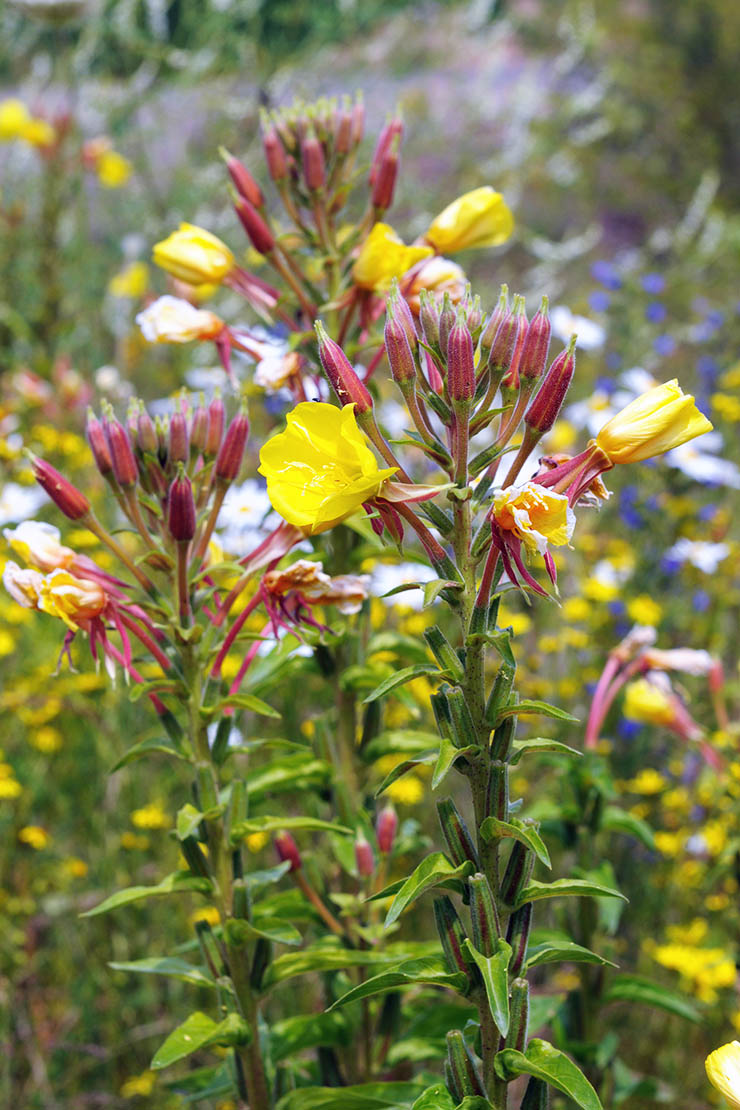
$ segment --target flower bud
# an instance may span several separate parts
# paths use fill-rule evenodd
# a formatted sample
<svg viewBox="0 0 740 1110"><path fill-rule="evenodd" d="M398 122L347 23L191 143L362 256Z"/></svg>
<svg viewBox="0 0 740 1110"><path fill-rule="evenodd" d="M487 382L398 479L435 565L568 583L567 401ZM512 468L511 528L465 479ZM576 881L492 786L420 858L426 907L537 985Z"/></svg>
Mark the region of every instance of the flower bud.
<svg viewBox="0 0 740 1110"><path fill-rule="evenodd" d="M398 825L398 818L396 813L392 806L388 803L381 811L377 818L375 831L379 850L383 855L388 855L392 850Z"/></svg>
<svg viewBox="0 0 740 1110"><path fill-rule="evenodd" d="M232 482L238 477L244 455L249 429L249 424L246 414L243 410L234 416L227 430L216 460L214 473L217 479L227 482Z"/></svg>
<svg viewBox="0 0 740 1110"><path fill-rule="evenodd" d="M158 443L155 427L148 412L142 404L139 410L137 424L137 447L144 454L155 456L158 451Z"/></svg>
<svg viewBox="0 0 740 1110"><path fill-rule="evenodd" d="M531 926L533 907L532 902L528 902L512 912L507 927L506 940L512 949L512 954L509 965L509 972L511 976L518 976L521 972L525 963Z"/></svg>
<svg viewBox="0 0 740 1110"><path fill-rule="evenodd" d="M468 310L467 308L466 319L467 326L475 343L479 335L483 318L480 303L480 296L476 293L471 306Z"/></svg>
<svg viewBox="0 0 740 1110"><path fill-rule="evenodd" d="M415 380L417 371L416 365L405 329L398 318L391 316L390 311L387 316L384 331L384 338L386 353L393 378L399 385L406 382Z"/></svg>
<svg viewBox="0 0 740 1110"><path fill-rule="evenodd" d="M353 116L351 101L346 97L337 118L334 137L334 144L335 152L340 155L346 155L350 151L352 146Z"/></svg>
<svg viewBox="0 0 740 1110"><path fill-rule="evenodd" d="M302 860L298 846L292 835L289 832L285 831L276 835L274 839L275 847L279 858L281 862L289 861L291 865L290 872L302 869Z"/></svg>
<svg viewBox="0 0 740 1110"><path fill-rule="evenodd" d="M516 904L522 892L528 883L534 867L535 859L534 853L519 841L515 841L512 847L500 891L503 901L508 905L512 906Z"/></svg>
<svg viewBox="0 0 740 1110"><path fill-rule="evenodd" d="M263 147L266 161L271 178L276 182L283 180L288 174L288 161L286 153L280 138L274 126L270 127L263 135Z"/></svg>
<svg viewBox="0 0 740 1110"><path fill-rule="evenodd" d="M365 116L365 110L363 101L359 93L352 110L352 142L356 147L361 142L364 134Z"/></svg>
<svg viewBox="0 0 740 1110"><path fill-rule="evenodd" d="M448 292L445 292L441 311L439 315L439 346L443 354L447 352L449 336L456 322L456 311L450 296Z"/></svg>
<svg viewBox="0 0 740 1110"><path fill-rule="evenodd" d="M196 514L192 486L190 482L181 463L177 475L172 483L168 494L167 513L168 529L173 539L178 542L188 542L193 539L196 529Z"/></svg>
<svg viewBox="0 0 740 1110"><path fill-rule="evenodd" d="M381 161L372 187L371 202L377 214L389 208L392 203L399 167L399 159L400 137L397 132L393 138Z"/></svg>
<svg viewBox="0 0 740 1110"><path fill-rule="evenodd" d="M86 428L86 436L97 467L100 473L105 477L112 473L113 467L110 451L103 426L96 417L92 409L88 409Z"/></svg>
<svg viewBox="0 0 740 1110"><path fill-rule="evenodd" d="M187 462L189 455L189 437L186 416L180 412L176 412L170 417L169 430L169 441L168 458L170 463L174 464Z"/></svg>
<svg viewBox="0 0 740 1110"><path fill-rule="evenodd" d="M86 497L70 483L68 479L47 462L35 456L31 456L32 468L35 479L63 514L71 520L80 520L90 512L90 504Z"/></svg>
<svg viewBox="0 0 740 1110"><path fill-rule="evenodd" d="M320 360L327 377L337 397L343 406L354 402L357 414L370 411L373 406L372 397L356 373L340 346L329 337L320 319L314 326L317 334Z"/></svg>
<svg viewBox="0 0 740 1110"><path fill-rule="evenodd" d="M472 399L475 391L475 375L473 339L461 313L459 313L455 324L450 331L447 346L447 385L450 398L453 402L467 402Z"/></svg>
<svg viewBox="0 0 740 1110"><path fill-rule="evenodd" d="M552 363L537 393L526 411L524 418L525 425L540 437L551 430L563 405L575 371L575 351L576 337L573 335L566 349Z"/></svg>
<svg viewBox="0 0 740 1110"><path fill-rule="evenodd" d="M400 118L395 117L386 123L380 133L373 156L369 176L369 183L373 188L380 173L381 165L395 138L401 136L403 131L403 124Z"/></svg>
<svg viewBox="0 0 740 1110"><path fill-rule="evenodd" d="M473 945L483 956L490 957L494 953L500 933L500 923L493 896L488 880L482 873L477 873L468 880L468 885L470 893L470 907L473 941Z"/></svg>
<svg viewBox="0 0 740 1110"><path fill-rule="evenodd" d="M465 930L452 902L448 896L445 895L434 900L434 912L435 922L447 965L451 973L462 972L467 978L469 974L468 963L464 955L463 944L467 938Z"/></svg>
<svg viewBox="0 0 740 1110"><path fill-rule="evenodd" d="M418 339L414 318L409 303L401 292L397 277L392 280L387 302L387 310L403 328L412 351L416 350Z"/></svg>
<svg viewBox="0 0 740 1110"><path fill-rule="evenodd" d="M447 1033L446 1039L447 1045L447 1058L454 1085L462 1099L472 1096L479 1096L485 1099L487 1095L486 1088L477 1066L468 1048L462 1033L458 1030L454 1030Z"/></svg>
<svg viewBox="0 0 740 1110"><path fill-rule="evenodd" d="M240 197L235 200L234 206L241 223L253 247L259 254L268 255L275 249L275 239L266 221L254 205L244 198Z"/></svg>
<svg viewBox="0 0 740 1110"><path fill-rule="evenodd" d="M519 372L524 388L531 390L544 373L549 349L552 329L548 313L548 296L543 296L540 308L529 324L523 344L519 366Z"/></svg>
<svg viewBox="0 0 740 1110"><path fill-rule="evenodd" d="M502 284L499 300L486 324L480 339L481 355L481 368L485 367L499 329L505 318L511 314L508 305L508 285Z"/></svg>
<svg viewBox="0 0 740 1110"><path fill-rule="evenodd" d="M529 985L525 978L516 978L510 987L510 1020L509 1029L506 1039L506 1048L510 1048L523 1053L527 1043L529 1012Z"/></svg>
<svg viewBox="0 0 740 1110"><path fill-rule="evenodd" d="M205 454L210 457L216 456L221 446L225 423L225 405L220 396L216 395L212 399L208 407L208 429L205 448Z"/></svg>
<svg viewBox="0 0 740 1110"><path fill-rule="evenodd" d="M510 401L513 395L519 393L520 383L519 365L528 327L524 297L515 297L512 312L515 324L514 342L511 351L509 364L501 380L501 388L504 402Z"/></svg>
<svg viewBox="0 0 740 1110"><path fill-rule="evenodd" d="M440 343L440 311L436 300L427 290L422 289L419 296L420 304L420 320L425 342L429 347L437 347Z"/></svg>
<svg viewBox="0 0 740 1110"><path fill-rule="evenodd" d="M261 208L264 204L264 197L258 184L250 172L239 160L223 147L219 147L219 152L225 163L232 181L239 195L256 208Z"/></svg>
<svg viewBox="0 0 740 1110"><path fill-rule="evenodd" d="M326 171L324 153L323 149L313 130L309 130L301 145L301 155L304 180L309 191L317 191L323 189L326 181Z"/></svg>
<svg viewBox="0 0 740 1110"><path fill-rule="evenodd" d="M452 859L457 867L469 861L479 868L480 864L472 838L465 822L451 798L445 798L437 802L437 811L442 831Z"/></svg>
<svg viewBox="0 0 740 1110"><path fill-rule="evenodd" d="M123 426L116 418L106 420L105 431L110 452L115 479L121 487L129 487L135 485L138 479L138 468L129 437Z"/></svg>
<svg viewBox="0 0 740 1110"><path fill-rule="evenodd" d="M204 450L206 445L208 433L209 422L208 411L205 407L202 394L200 403L193 413L190 431L190 449L192 454L196 455Z"/></svg>
<svg viewBox="0 0 740 1110"><path fill-rule="evenodd" d="M375 862L372 848L370 844L364 836L360 833L355 842L355 861L358 874L362 877L369 877L374 873L375 867Z"/></svg>

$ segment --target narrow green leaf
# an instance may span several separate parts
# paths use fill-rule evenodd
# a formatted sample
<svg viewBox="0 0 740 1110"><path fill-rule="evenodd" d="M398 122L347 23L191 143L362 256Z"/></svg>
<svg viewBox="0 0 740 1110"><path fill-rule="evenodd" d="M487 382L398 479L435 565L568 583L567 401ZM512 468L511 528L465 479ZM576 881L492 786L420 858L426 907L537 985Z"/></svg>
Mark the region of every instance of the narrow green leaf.
<svg viewBox="0 0 740 1110"><path fill-rule="evenodd" d="M432 778L432 789L436 789L441 783L459 758L481 753L481 749L475 745L469 745L462 748L457 748L448 737L442 737L435 767Z"/></svg>
<svg viewBox="0 0 740 1110"><path fill-rule="evenodd" d="M500 821L494 817L484 819L480 829L482 837L487 840L510 838L517 840L533 851L535 855L546 867L551 868L551 862L547 848L535 827L516 818L512 818L509 822Z"/></svg>
<svg viewBox="0 0 740 1110"><path fill-rule="evenodd" d="M465 939L463 946L480 970L484 983L492 1017L502 1037L506 1037L510 1025L508 968L512 953L512 947L504 940L498 939L495 953L487 958L473 946L469 939Z"/></svg>
<svg viewBox="0 0 740 1110"><path fill-rule="evenodd" d="M462 880L474 872L473 862L466 861L458 867L454 866L442 852L433 853L420 863L398 891L388 911L384 925L386 929L397 920L407 907L426 891L445 882L452 880Z"/></svg>
<svg viewBox="0 0 740 1110"><path fill-rule="evenodd" d="M550 738L539 737L523 740L513 740L513 753L509 761L510 766L516 765L521 760L523 756L530 753L551 752L580 757L583 753L559 741Z"/></svg>
<svg viewBox="0 0 740 1110"><path fill-rule="evenodd" d="M384 965L397 962L398 957L387 953L380 954L369 950L354 950L339 948L330 948L316 945L297 952L285 953L273 960L269 967L264 980L265 987L308 973L342 970L347 968Z"/></svg>
<svg viewBox="0 0 740 1110"><path fill-rule="evenodd" d="M556 706L543 701L535 700L526 700L502 708L497 715L497 724L507 717L515 715L539 715L571 722L578 722L579 719Z"/></svg>
<svg viewBox="0 0 740 1110"><path fill-rule="evenodd" d="M231 837L232 843L236 843L245 837L257 833L270 833L285 830L294 830L301 829L332 832L343 835L354 835L353 829L331 822L309 817L288 817L262 816L248 819L237 823L232 831Z"/></svg>
<svg viewBox="0 0 740 1110"><path fill-rule="evenodd" d="M630 975L620 975L611 983L602 997L603 1003L614 1002L627 1002L646 1005L663 1010L698 1024L702 1023L703 1019L702 1015L693 1002L686 997L646 978Z"/></svg>
<svg viewBox="0 0 740 1110"><path fill-rule="evenodd" d="M177 815L176 828L177 838L182 841L195 834L203 818L203 814L190 803L186 803L179 811Z"/></svg>
<svg viewBox="0 0 740 1110"><path fill-rule="evenodd" d="M522 891L516 905L522 905L527 902L562 896L573 896L610 897L628 901L626 897L617 890L596 883L578 879L560 879L548 884L533 880Z"/></svg>
<svg viewBox="0 0 740 1110"><path fill-rule="evenodd" d="M235 944L244 944L249 940L261 938L270 940L277 943L291 946L300 944L303 938L294 925L287 921L265 917L254 924L242 919L230 919L227 925L229 941Z"/></svg>
<svg viewBox="0 0 740 1110"><path fill-rule="evenodd" d="M409 772L422 765L429 765L437 760L438 754L436 750L421 753L415 758L405 760L398 764L386 775L381 784L375 792L375 797L379 797L390 785Z"/></svg>
<svg viewBox="0 0 740 1110"><path fill-rule="evenodd" d="M379 1083L354 1086L334 1087L303 1087L289 1092L278 1102L276 1110L400 1110L404 1107L408 1107L419 1093L420 1087L418 1083Z"/></svg>
<svg viewBox="0 0 740 1110"><path fill-rule="evenodd" d="M601 1103L594 1089L578 1067L563 1053L546 1041L535 1038L529 1042L525 1054L512 1049L505 1049L497 1054L494 1064L497 1074L503 1079L508 1080L519 1075L529 1075L544 1081L563 1093L571 1099L583 1110L603 1110Z"/></svg>
<svg viewBox="0 0 740 1110"><path fill-rule="evenodd" d="M466 984L466 977L460 972L450 974L443 960L434 957L412 960L402 964L394 970L384 971L368 979L352 989L333 1003L328 1012L337 1008L362 999L386 993L403 987L421 983L436 986L442 986L462 991Z"/></svg>
<svg viewBox="0 0 740 1110"><path fill-rule="evenodd" d="M225 708L237 708L251 711L270 718L278 719L282 716L278 711L260 698L246 693L230 695L212 706L204 706L202 710L203 715L209 717L220 716Z"/></svg>
<svg viewBox="0 0 740 1110"><path fill-rule="evenodd" d="M154 886L134 886L117 892L110 896L90 910L79 915L83 917L92 917L127 904L153 897L161 896L173 893L191 892L208 893L212 887L210 880L202 877L194 876L186 871L177 871L167 876L158 884Z"/></svg>
<svg viewBox="0 0 740 1110"><path fill-rule="evenodd" d="M445 1085L440 1083L428 1088L414 1103L411 1110L455 1110L455 1105L454 1100Z"/></svg>
<svg viewBox="0 0 740 1110"><path fill-rule="evenodd" d="M624 834L633 837L650 850L655 850L654 832L648 823L634 814L615 806L608 805L604 808L601 823L603 829Z"/></svg>
<svg viewBox="0 0 740 1110"><path fill-rule="evenodd" d="M617 967L613 962L582 946L572 941L563 939L551 939L536 945L529 945L526 968L532 968L543 964L555 962L582 962Z"/></svg>
<svg viewBox="0 0 740 1110"><path fill-rule="evenodd" d="M423 583L422 590L424 598L422 608L425 609L433 605L437 600L439 596L445 589L456 590L462 589L462 582L451 580L433 580Z"/></svg>
<svg viewBox="0 0 740 1110"><path fill-rule="evenodd" d="M441 674L435 663L418 663L395 672L382 681L364 700L364 704L374 701L390 692L397 687L423 675Z"/></svg>
<svg viewBox="0 0 740 1110"><path fill-rule="evenodd" d="M159 1070L187 1057L199 1049L214 1045L226 1045L245 1044L249 1038L249 1030L244 1021L235 1014L229 1014L223 1021L216 1023L206 1014L196 1011L171 1033L152 1058L150 1066L153 1070Z"/></svg>
<svg viewBox="0 0 740 1110"><path fill-rule="evenodd" d="M147 974L159 974L196 985L214 987L218 985L209 973L190 964L186 960L175 957L159 956L124 962L115 961L108 964L113 970Z"/></svg>
<svg viewBox="0 0 740 1110"><path fill-rule="evenodd" d="M110 769L110 774L133 762L155 753L165 754L180 760L186 761L187 757L179 751L172 741L163 737L141 741L127 750Z"/></svg>

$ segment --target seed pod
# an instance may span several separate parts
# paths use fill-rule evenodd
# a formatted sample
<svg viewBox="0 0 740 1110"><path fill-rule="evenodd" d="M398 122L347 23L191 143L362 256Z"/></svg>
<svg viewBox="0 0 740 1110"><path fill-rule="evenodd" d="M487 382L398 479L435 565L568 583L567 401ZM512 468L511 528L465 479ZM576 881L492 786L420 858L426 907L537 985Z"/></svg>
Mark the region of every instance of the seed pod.
<svg viewBox="0 0 740 1110"><path fill-rule="evenodd" d="M511 748L516 729L516 720L514 715L504 719L494 732L490 747L490 756L493 761L507 761L510 755Z"/></svg>
<svg viewBox="0 0 740 1110"><path fill-rule="evenodd" d="M245 411L241 410L232 420L228 428L216 460L214 471L216 478L223 482L231 482L237 478L242 465L249 429L249 423Z"/></svg>
<svg viewBox="0 0 740 1110"><path fill-rule="evenodd" d="M454 688L447 695L450 712L452 731L451 739L457 748L461 748L479 744L479 737L465 696L460 688Z"/></svg>
<svg viewBox="0 0 740 1110"><path fill-rule="evenodd" d="M169 533L176 542L188 542L192 540L196 530L196 512L191 482L185 473L182 463L180 462L177 475L172 483L168 495L167 518Z"/></svg>
<svg viewBox="0 0 740 1110"><path fill-rule="evenodd" d="M457 1030L449 1031L446 1038L447 1046L447 1057L454 1085L460 1092L460 1099L470 1096L479 1096L485 1098L487 1093L482 1077L461 1032Z"/></svg>
<svg viewBox="0 0 740 1110"><path fill-rule="evenodd" d="M491 761L487 798L487 814L500 820L507 821L509 812L509 791L508 768L499 758Z"/></svg>
<svg viewBox="0 0 740 1110"><path fill-rule="evenodd" d="M197 876L205 878L210 878L208 864L203 852L196 838L192 836L188 836L181 841L180 847L182 854L186 861L192 873Z"/></svg>
<svg viewBox="0 0 740 1110"><path fill-rule="evenodd" d="M507 905L514 906L528 883L534 867L535 859L534 853L519 841L515 841L512 847L500 890L501 898Z"/></svg>
<svg viewBox="0 0 740 1110"><path fill-rule="evenodd" d="M321 320L315 322L315 328L318 339L319 355L322 366L337 397L343 405L354 402L356 415L372 410L373 405L372 397L358 376L341 347L328 336Z"/></svg>
<svg viewBox="0 0 740 1110"><path fill-rule="evenodd" d="M90 511L90 504L86 497L65 477L50 464L41 458L31 455L31 459L34 478L64 515L71 520L79 520L85 517Z"/></svg>
<svg viewBox="0 0 740 1110"><path fill-rule="evenodd" d="M273 947L272 942L265 938L259 937L256 943L254 954L250 971L250 985L253 990L260 992L265 974L271 962Z"/></svg>
<svg viewBox="0 0 740 1110"><path fill-rule="evenodd" d="M522 971L526 958L532 918L533 906L532 902L527 902L514 911L510 916L507 928L506 940L513 950L509 965L509 972L511 976L518 976Z"/></svg>
<svg viewBox="0 0 740 1110"><path fill-rule="evenodd" d="M537 434L538 439L552 429L563 404L575 371L575 353L576 337L572 336L567 348L553 362L546 374L540 388L525 413L524 420L526 428Z"/></svg>
<svg viewBox="0 0 740 1110"><path fill-rule="evenodd" d="M482 873L477 873L468 880L468 884L470 892L470 909L474 947L484 956L489 957L494 953L497 941L501 933L501 927L498 914L492 892L487 879Z"/></svg>
<svg viewBox="0 0 740 1110"><path fill-rule="evenodd" d="M437 811L441 827L453 862L458 866L468 861L473 863L476 868L480 867L478 856L469 830L452 799L447 798L437 801Z"/></svg>
<svg viewBox="0 0 740 1110"><path fill-rule="evenodd" d="M529 984L524 978L515 978L510 989L510 1019L509 1030L506 1040L506 1048L510 1048L523 1053L527 1043L529 1012Z"/></svg>
<svg viewBox="0 0 740 1110"><path fill-rule="evenodd" d="M424 630L423 636L438 663L443 670L447 671L453 681L462 681L464 674L464 667L457 653L440 628L436 625Z"/></svg>
<svg viewBox="0 0 740 1110"><path fill-rule="evenodd" d="M502 661L498 671L486 705L485 718L487 724L493 728L496 724L498 714L502 708L508 704L516 673L516 666Z"/></svg>
<svg viewBox="0 0 740 1110"><path fill-rule="evenodd" d="M462 947L467 937L465 930L452 902L447 895L435 899L433 904L436 927L439 935L447 965L452 973L462 972L467 978L471 972Z"/></svg>

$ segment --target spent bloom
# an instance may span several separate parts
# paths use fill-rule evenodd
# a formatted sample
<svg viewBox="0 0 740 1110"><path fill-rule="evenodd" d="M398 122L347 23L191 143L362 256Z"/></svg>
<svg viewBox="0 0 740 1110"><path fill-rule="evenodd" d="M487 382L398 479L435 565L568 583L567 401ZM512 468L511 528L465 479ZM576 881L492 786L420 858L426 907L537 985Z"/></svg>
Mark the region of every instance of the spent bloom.
<svg viewBox="0 0 740 1110"><path fill-rule="evenodd" d="M693 396L684 394L676 379L650 389L630 403L601 429L595 441L613 464L639 462L672 449L712 429L711 423L696 407Z"/></svg>
<svg viewBox="0 0 740 1110"><path fill-rule="evenodd" d="M508 239L512 233L514 225L513 216L502 195L489 186L484 186L460 196L435 217L425 235L425 239L440 253L451 253L471 247L490 247L499 245Z"/></svg>
<svg viewBox="0 0 740 1110"><path fill-rule="evenodd" d="M39 588L38 609L61 619L71 631L76 631L84 622L100 615L107 603L107 596L100 584L90 580L77 578L64 569L58 569L43 578Z"/></svg>
<svg viewBox="0 0 740 1110"><path fill-rule="evenodd" d="M153 261L176 278L191 285L197 286L208 283L220 283L234 268L235 260L231 251L219 238L198 226L183 222L178 229L153 247Z"/></svg>
<svg viewBox="0 0 740 1110"><path fill-rule="evenodd" d="M529 550L544 554L549 543L559 546L569 543L575 524L575 515L569 506L567 496L551 492L532 481L520 487L512 487L499 491L494 498L492 516L498 528L505 532L511 532L520 539Z"/></svg>
<svg viewBox="0 0 740 1110"><path fill-rule="evenodd" d="M60 542L60 531L54 526L44 522L24 521L15 529L5 529L3 533L13 551L32 567L46 573L59 568L67 568L74 562L76 555L74 551Z"/></svg>
<svg viewBox="0 0 740 1110"><path fill-rule="evenodd" d="M213 312L196 308L186 300L169 295L163 295L136 316L136 322L139 326L144 337L149 343L185 343L198 339L214 339L223 329L223 321Z"/></svg>
<svg viewBox="0 0 740 1110"><path fill-rule="evenodd" d="M413 313L418 316L420 312L420 295L423 289L434 296L435 300L441 301L445 293L448 293L453 304L458 304L464 297L467 278L464 271L458 264L444 257L434 257L429 259L416 269L408 287L403 293Z"/></svg>
<svg viewBox="0 0 740 1110"><path fill-rule="evenodd" d="M722 1095L733 1110L740 1108L740 1042L733 1041L713 1051L706 1059L705 1064L706 1072L710 1082Z"/></svg>
<svg viewBox="0 0 740 1110"><path fill-rule="evenodd" d="M433 255L431 248L424 246L406 246L390 225L378 222L374 225L363 245L353 267L353 277L356 284L364 289L381 291L388 288L394 278L400 278L418 262Z"/></svg>
<svg viewBox="0 0 740 1110"><path fill-rule="evenodd" d="M268 495L273 506L287 522L314 534L329 529L355 512L364 503L375 497L397 468L380 468L357 425L353 403L339 409L327 403L303 402L287 415L287 428L266 442L260 452L260 471L267 479Z"/></svg>

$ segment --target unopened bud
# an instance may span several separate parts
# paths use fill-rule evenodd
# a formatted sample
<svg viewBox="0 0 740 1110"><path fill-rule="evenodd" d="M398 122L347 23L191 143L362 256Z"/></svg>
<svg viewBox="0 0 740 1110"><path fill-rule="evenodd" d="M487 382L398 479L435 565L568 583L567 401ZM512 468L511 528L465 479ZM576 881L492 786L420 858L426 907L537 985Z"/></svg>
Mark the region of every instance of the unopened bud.
<svg viewBox="0 0 740 1110"><path fill-rule="evenodd" d="M169 461L174 464L187 462L189 455L189 437L186 416L180 412L176 412L170 417L168 457Z"/></svg>
<svg viewBox="0 0 740 1110"><path fill-rule="evenodd" d="M467 936L462 923L452 902L447 895L434 899L434 912L435 922L447 965L451 973L461 972L468 977L470 968L465 954L463 946Z"/></svg>
<svg viewBox="0 0 740 1110"><path fill-rule="evenodd" d="M525 964L532 919L533 905L530 901L515 910L510 916L507 928L506 939L512 950L509 966L509 972L511 976L519 976Z"/></svg>
<svg viewBox="0 0 740 1110"><path fill-rule="evenodd" d="M525 413L524 420L526 427L541 436L550 431L556 420L563 404L575 371L575 353L576 337L573 335L566 349L554 360L546 374L538 391Z"/></svg>
<svg viewBox="0 0 740 1110"><path fill-rule="evenodd" d="M516 394L518 394L520 386L520 377L519 366L528 328L528 322L526 314L524 297L520 296L514 298L514 307L512 311L516 328L509 364L501 380L501 389L505 404Z"/></svg>
<svg viewBox="0 0 740 1110"><path fill-rule="evenodd" d="M361 142L364 134L365 116L365 110L363 101L360 95L358 95L352 110L352 142L356 147Z"/></svg>
<svg viewBox="0 0 740 1110"><path fill-rule="evenodd" d="M264 204L264 197L258 184L247 168L225 148L219 147L219 153L224 160L227 170L236 189L240 196L246 200L254 207L261 208Z"/></svg>
<svg viewBox="0 0 740 1110"><path fill-rule="evenodd" d="M167 505L167 518L169 533L176 542L188 542L193 539L196 529L196 513L191 482L185 473L181 463L178 472L170 487Z"/></svg>
<svg viewBox="0 0 740 1110"><path fill-rule="evenodd" d="M529 324L523 344L519 366L519 373L523 388L531 390L544 374L550 343L552 329L548 312L548 296L543 296L540 308Z"/></svg>
<svg viewBox="0 0 740 1110"><path fill-rule="evenodd" d="M195 410L193 414L190 430L190 447L192 455L196 455L204 450L207 442L208 430L209 423L208 412L203 403L203 399L201 395L201 402Z"/></svg>
<svg viewBox="0 0 740 1110"><path fill-rule="evenodd" d="M427 290L422 289L419 296L420 308L420 320L425 341L428 347L436 347L440 345L440 313L438 305L434 297Z"/></svg>
<svg viewBox="0 0 740 1110"><path fill-rule="evenodd" d="M226 411L224 403L220 396L215 395L208 406L208 431L206 440L205 453L209 458L217 455L221 446L224 431Z"/></svg>
<svg viewBox="0 0 740 1110"><path fill-rule="evenodd" d="M485 367L499 329L502 323L510 314L508 303L508 285L502 284L499 300L485 326L480 338L481 356L481 368Z"/></svg>
<svg viewBox="0 0 740 1110"><path fill-rule="evenodd" d="M379 850L383 855L388 855L392 850L398 825L398 817L393 807L389 803L381 811L377 818L375 831Z"/></svg>
<svg viewBox="0 0 740 1110"><path fill-rule="evenodd" d="M335 393L342 405L355 403L357 415L369 411L373 408L372 397L358 376L341 347L328 336L321 320L314 323L318 341L319 355L322 366Z"/></svg>
<svg viewBox="0 0 740 1110"><path fill-rule="evenodd" d="M411 349L415 352L418 342L418 336L414 319L411 309L398 284L398 280L394 278L391 283L390 290L387 300L387 310L404 329Z"/></svg>
<svg viewBox="0 0 740 1110"><path fill-rule="evenodd" d="M105 430L111 457L114 475L119 485L124 488L135 485L138 479L138 469L132 447L126 430L118 420L114 418L106 421Z"/></svg>
<svg viewBox="0 0 740 1110"><path fill-rule="evenodd" d="M403 124L400 118L395 117L386 123L380 133L372 159L369 175L369 183L373 187L379 175L382 163L396 136L401 137L403 130Z"/></svg>
<svg viewBox="0 0 740 1110"><path fill-rule="evenodd" d="M50 464L44 460L35 456L31 456L34 478L64 515L71 520L80 520L90 512L90 504L86 497L65 477Z"/></svg>
<svg viewBox="0 0 740 1110"><path fill-rule="evenodd" d="M480 302L480 296L476 294L471 305L466 314L466 323L475 343L480 333L483 317Z"/></svg>
<svg viewBox="0 0 740 1110"><path fill-rule="evenodd" d="M301 144L301 155L304 180L309 191L318 191L324 188L326 177L326 171L324 154L322 146L311 128Z"/></svg>
<svg viewBox="0 0 740 1110"><path fill-rule="evenodd" d="M486 1088L477 1066L468 1048L462 1033L458 1030L454 1030L447 1033L446 1039L447 1045L447 1059L456 1093L464 1099L470 1096L478 1096L485 1099L487 1095Z"/></svg>
<svg viewBox="0 0 740 1110"><path fill-rule="evenodd" d="M482 955L489 957L493 955L500 935L501 927L493 895L487 879L482 873L477 873L468 880L468 885L470 893L470 907L473 941L473 945Z"/></svg>
<svg viewBox="0 0 740 1110"><path fill-rule="evenodd" d="M525 978L516 978L510 987L510 1018L509 1029L506 1039L506 1048L510 1048L523 1053L527 1043L529 1012L529 985Z"/></svg>
<svg viewBox="0 0 740 1110"><path fill-rule="evenodd" d="M265 219L253 204L241 196L235 200L234 206L241 223L253 247L259 254L268 255L275 249L275 239Z"/></svg>
<svg viewBox="0 0 740 1110"><path fill-rule="evenodd" d="M271 126L263 136L263 147L270 177L276 182L283 180L288 174L288 161L286 153L280 138L275 128Z"/></svg>
<svg viewBox="0 0 740 1110"><path fill-rule="evenodd" d="M512 847L500 891L503 901L508 905L512 906L516 904L529 881L534 867L535 859L534 853L520 842L516 840Z"/></svg>
<svg viewBox="0 0 740 1110"><path fill-rule="evenodd" d="M399 159L400 137L396 133L382 159L372 187L371 202L377 213L382 212L389 208L392 204L399 168Z"/></svg>
<svg viewBox="0 0 740 1110"><path fill-rule="evenodd" d="M400 321L389 313L386 318L384 333L385 348L393 379L399 384L415 380L417 371L415 360L404 328Z"/></svg>
<svg viewBox="0 0 740 1110"><path fill-rule="evenodd" d="M507 373L512 363L515 349L526 328L526 321L518 310L523 298L516 296L512 310L505 315L494 338L489 357L489 366L492 373Z"/></svg>
<svg viewBox="0 0 740 1110"><path fill-rule="evenodd" d="M450 331L447 344L447 386L450 398L454 402L468 402L473 398L475 390L475 374L473 341L469 330L460 313L455 324Z"/></svg>
<svg viewBox="0 0 740 1110"><path fill-rule="evenodd" d="M350 150L352 146L353 116L351 103L348 98L345 98L342 108L338 114L335 131L334 145L336 153L342 155L346 155Z"/></svg>
<svg viewBox="0 0 740 1110"><path fill-rule="evenodd" d="M249 424L245 411L240 411L234 417L230 423L217 457L214 470L215 475L220 481L231 482L238 478L244 455L249 429Z"/></svg>
<svg viewBox="0 0 740 1110"><path fill-rule="evenodd" d="M281 862L291 862L290 872L302 869L302 861L299 849L295 840L291 834L286 831L277 834L274 839L275 847L279 858Z"/></svg>
<svg viewBox="0 0 740 1110"><path fill-rule="evenodd" d="M355 841L355 861L358 874L362 877L369 877L374 873L375 867L375 862L372 848L370 844L364 836L359 835Z"/></svg>
<svg viewBox="0 0 740 1110"><path fill-rule="evenodd" d="M437 812L444 837L451 857L457 867L467 862L472 862L478 869L480 865L474 844L468 828L452 799L446 798L437 802Z"/></svg>
<svg viewBox="0 0 740 1110"><path fill-rule="evenodd" d="M158 449L158 441L155 427L148 412L142 405L139 410L137 424L137 447L141 453L156 456Z"/></svg>
<svg viewBox="0 0 740 1110"><path fill-rule="evenodd" d="M448 342L450 334L456 322L456 311L452 301L448 292L444 292L442 307L439 317L439 345L443 354L447 352Z"/></svg>
<svg viewBox="0 0 740 1110"><path fill-rule="evenodd" d="M108 443L103 426L93 413L92 409L88 409L86 428L86 436L97 467L100 473L105 477L112 473L113 466Z"/></svg>

